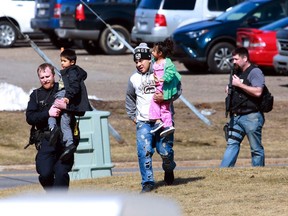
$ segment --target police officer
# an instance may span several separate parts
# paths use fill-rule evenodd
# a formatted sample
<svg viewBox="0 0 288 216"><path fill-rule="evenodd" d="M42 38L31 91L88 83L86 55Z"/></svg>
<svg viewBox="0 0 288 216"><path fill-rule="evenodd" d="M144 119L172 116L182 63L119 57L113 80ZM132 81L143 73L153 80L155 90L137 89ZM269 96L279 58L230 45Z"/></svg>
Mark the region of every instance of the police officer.
<svg viewBox="0 0 288 216"><path fill-rule="evenodd" d="M27 123L36 127L36 130L41 133L38 137L36 149L38 150L36 157L36 170L39 175L39 182L46 191L57 188L67 190L69 186L70 181L68 172L71 171L74 161L73 155L69 160L62 162L59 158L63 152L63 148L60 141L54 146L49 146L49 137L50 135L48 127L48 119L50 116L55 117L59 117L61 110L60 108L65 108L65 102L57 101L58 107L52 105L55 99L54 96L58 89L58 83L55 82L55 75L54 68L51 64L45 63L38 66L37 72L41 87L35 90L31 93L26 112L26 119ZM72 127L75 125L75 118L73 118Z"/></svg>
<svg viewBox="0 0 288 216"><path fill-rule="evenodd" d="M265 121L263 112L259 111L259 105L261 101L261 97L265 83L265 79L262 71L254 65L250 63L248 50L242 46L234 50L232 54L234 66L238 73L231 76L232 84L231 107L229 108L230 116L230 120L228 130L228 135L227 146L220 167L232 167L235 165L240 149L240 145L246 135L250 145L252 160L252 166L265 166L265 159L264 148L262 144L262 129ZM226 89L228 94L228 89Z"/></svg>

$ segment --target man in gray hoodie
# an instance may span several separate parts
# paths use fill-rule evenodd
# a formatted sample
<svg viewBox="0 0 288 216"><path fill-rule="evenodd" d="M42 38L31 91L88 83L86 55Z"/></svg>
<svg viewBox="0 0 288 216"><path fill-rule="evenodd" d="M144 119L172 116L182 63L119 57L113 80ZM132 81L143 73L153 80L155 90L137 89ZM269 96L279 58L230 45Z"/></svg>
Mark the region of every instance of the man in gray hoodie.
<svg viewBox="0 0 288 216"><path fill-rule="evenodd" d="M134 61L136 64L136 70L129 79L126 95L126 111L129 118L136 124L136 140L139 166L142 179L141 183L142 187L141 193L149 192L153 190L155 186L152 164L152 157L156 148L157 153L162 157L162 167L164 171L164 180L167 185L173 184L174 180L174 175L173 171L176 166L174 159L173 143L174 139L174 132L165 137L160 137L160 131L153 133L149 132L155 127L155 121L149 121L149 109L152 98L158 102L163 101L163 95L154 93L156 89L153 74L150 49L146 43L139 43L141 44L134 49ZM171 105L171 109L173 112L173 108Z"/></svg>

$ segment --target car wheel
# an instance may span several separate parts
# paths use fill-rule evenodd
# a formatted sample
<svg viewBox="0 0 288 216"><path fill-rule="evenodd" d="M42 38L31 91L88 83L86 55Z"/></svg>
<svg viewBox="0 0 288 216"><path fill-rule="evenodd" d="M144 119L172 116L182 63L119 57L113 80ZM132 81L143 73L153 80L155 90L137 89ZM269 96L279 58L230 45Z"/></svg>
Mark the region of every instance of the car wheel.
<svg viewBox="0 0 288 216"><path fill-rule="evenodd" d="M16 28L10 22L6 21L0 21L0 46L1 48L12 47L15 43L18 35L17 32Z"/></svg>
<svg viewBox="0 0 288 216"><path fill-rule="evenodd" d="M99 41L89 40L82 40L82 44L84 49L88 52L88 54L93 55L100 54L104 52L100 49L98 42Z"/></svg>
<svg viewBox="0 0 288 216"><path fill-rule="evenodd" d="M99 44L104 53L110 55L116 55L123 54L127 51L127 47L125 45L116 35L111 32L109 28L107 28L101 33ZM113 25L115 26L111 26L126 42L130 43L130 34L127 29L124 28L124 27L117 25Z"/></svg>
<svg viewBox="0 0 288 216"><path fill-rule="evenodd" d="M235 48L235 46L230 43L225 42L221 42L213 46L208 55L208 61L207 61L209 69L212 73L219 74L226 74L230 72L231 68L233 65L232 52Z"/></svg>

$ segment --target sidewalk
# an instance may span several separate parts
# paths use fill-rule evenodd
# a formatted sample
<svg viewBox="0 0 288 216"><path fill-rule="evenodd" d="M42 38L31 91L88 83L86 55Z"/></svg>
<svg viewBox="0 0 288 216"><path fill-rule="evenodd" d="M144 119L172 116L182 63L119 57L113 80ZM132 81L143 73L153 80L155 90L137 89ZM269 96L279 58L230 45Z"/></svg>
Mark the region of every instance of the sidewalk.
<svg viewBox="0 0 288 216"><path fill-rule="evenodd" d="M177 165L177 168L189 168L193 169L200 168L216 168L220 166L221 160L193 160L189 161L176 161ZM0 175L2 171L23 170L35 170L35 165L33 164L29 164L31 165L14 165L0 166ZM266 166L288 166L288 158L266 158L265 160ZM112 162L114 165L114 170L121 169L133 168L137 168L138 170L138 162ZM250 167L251 165L251 159L238 159L235 167ZM161 161L153 161L153 167L156 168L160 168L163 166L162 165Z"/></svg>
<svg viewBox="0 0 288 216"><path fill-rule="evenodd" d="M15 187L20 186L34 184L39 184L38 179L38 175L35 170L35 165L12 165L8 166L0 166L0 189L6 189ZM214 168L218 168L220 164L221 160L197 160L193 161L176 161L177 165L176 170L188 170L197 169ZM139 173L138 162L114 162L114 168L112 168L112 175L115 176L124 175L132 172ZM266 167L279 166L288 166L288 158L276 158L278 159L270 158L266 158ZM238 159L236 167L251 167L251 159ZM153 168L155 172L162 171L162 165L160 161L153 161Z"/></svg>

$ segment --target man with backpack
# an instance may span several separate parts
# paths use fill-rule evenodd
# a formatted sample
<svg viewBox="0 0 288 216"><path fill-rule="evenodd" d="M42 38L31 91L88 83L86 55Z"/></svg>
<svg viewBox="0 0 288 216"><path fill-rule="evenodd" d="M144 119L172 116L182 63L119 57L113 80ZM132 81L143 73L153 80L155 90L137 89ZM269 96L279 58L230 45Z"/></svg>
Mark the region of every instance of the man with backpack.
<svg viewBox="0 0 288 216"><path fill-rule="evenodd" d="M225 93L229 93L226 99L226 110L230 115L230 120L227 126L227 146L220 167L232 167L235 165L240 149L240 145L246 134L250 145L252 160L252 166L265 166L265 159L264 148L262 144L262 130L265 120L263 112L261 109L261 103L263 96L263 90L265 86L265 80L263 72L256 66L251 63L249 59L249 54L247 49L243 47L239 47L232 52L233 58L234 68L237 74L233 74L230 78L231 82L228 89L228 86Z"/></svg>

